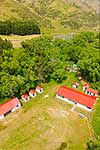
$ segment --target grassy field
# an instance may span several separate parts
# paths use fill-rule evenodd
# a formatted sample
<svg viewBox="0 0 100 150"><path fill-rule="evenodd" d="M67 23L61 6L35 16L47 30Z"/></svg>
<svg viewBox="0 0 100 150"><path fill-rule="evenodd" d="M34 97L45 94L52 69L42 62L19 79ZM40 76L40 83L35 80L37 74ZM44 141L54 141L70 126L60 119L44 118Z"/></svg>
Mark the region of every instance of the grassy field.
<svg viewBox="0 0 100 150"><path fill-rule="evenodd" d="M44 88L44 93L38 95L27 103L22 102L23 105L21 109L7 116L4 120L0 121L0 150L30 150L56 150L60 147L63 142L67 144L65 150L85 150L86 148L86 142L90 139L92 138L91 135L88 122L87 117L81 117L75 112L70 110L73 106L69 104L58 99L56 99L55 95L56 91L61 84L58 84L54 82L50 82L52 83L42 85ZM68 78L67 79L63 84L64 85L72 86L72 82L74 80L76 80L75 74L71 74L69 75L72 80L72 81ZM44 97L48 94L48 98Z"/></svg>
<svg viewBox="0 0 100 150"><path fill-rule="evenodd" d="M100 139L100 95L97 101L97 103L93 112L92 117L91 115L92 124L95 134L96 138Z"/></svg>

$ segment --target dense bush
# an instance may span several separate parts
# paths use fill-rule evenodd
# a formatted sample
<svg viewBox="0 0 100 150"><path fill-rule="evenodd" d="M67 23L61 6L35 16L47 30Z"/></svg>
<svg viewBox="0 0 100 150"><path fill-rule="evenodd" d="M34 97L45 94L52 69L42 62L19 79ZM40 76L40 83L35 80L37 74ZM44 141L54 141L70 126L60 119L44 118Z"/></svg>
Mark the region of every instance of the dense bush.
<svg viewBox="0 0 100 150"><path fill-rule="evenodd" d="M95 141L90 140L87 144L87 150L100 150L100 141L95 140Z"/></svg>
<svg viewBox="0 0 100 150"><path fill-rule="evenodd" d="M7 40L2 40L0 37L0 64L3 62L4 58L5 57L3 53L4 53L4 49L6 49L7 50L12 48L12 46L11 42ZM1 64L0 67L1 69Z"/></svg>
<svg viewBox="0 0 100 150"><path fill-rule="evenodd" d="M40 34L40 30L38 26L36 24L35 25L33 21L11 21L13 22L9 21L5 21L5 22L0 21L0 34L5 35L15 34L18 35L27 35L36 34Z"/></svg>
<svg viewBox="0 0 100 150"><path fill-rule="evenodd" d="M2 99L6 97L10 97L14 96L18 94L22 94L24 92L28 91L29 89L34 87L36 83L43 82L48 82L52 79L56 80L59 82L66 78L65 63L61 61L59 57L60 55L60 48L57 46L55 46L55 43L53 39L52 38L42 37L41 38L35 39L28 41L22 43L23 47L24 48L14 49L5 49L3 50L3 54L2 56L3 60L1 64L1 74L0 72L1 77L0 84L1 82L0 91L0 96Z"/></svg>

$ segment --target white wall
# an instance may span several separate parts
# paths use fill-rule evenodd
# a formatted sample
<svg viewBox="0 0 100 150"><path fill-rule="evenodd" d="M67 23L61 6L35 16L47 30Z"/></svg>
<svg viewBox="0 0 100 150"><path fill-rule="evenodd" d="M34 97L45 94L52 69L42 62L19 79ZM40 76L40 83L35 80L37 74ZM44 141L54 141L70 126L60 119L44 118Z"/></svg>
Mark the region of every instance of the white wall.
<svg viewBox="0 0 100 150"><path fill-rule="evenodd" d="M85 88L87 87L83 86L83 88L84 92L86 89Z"/></svg>
<svg viewBox="0 0 100 150"><path fill-rule="evenodd" d="M11 112L13 112L20 108L21 106L21 104L19 103L17 108L17 106L12 109Z"/></svg>
<svg viewBox="0 0 100 150"><path fill-rule="evenodd" d="M0 120L4 118L4 115L0 115Z"/></svg>
<svg viewBox="0 0 100 150"><path fill-rule="evenodd" d="M36 93L34 93L34 95L30 93L29 92L29 96L34 97L36 96Z"/></svg>
<svg viewBox="0 0 100 150"><path fill-rule="evenodd" d="M95 96L93 95L95 94L91 93L92 96Z"/></svg>
<svg viewBox="0 0 100 150"><path fill-rule="evenodd" d="M73 88L77 88L76 85L73 85Z"/></svg>
<svg viewBox="0 0 100 150"><path fill-rule="evenodd" d="M90 95L91 95L90 92L86 91L85 90L85 94Z"/></svg>
<svg viewBox="0 0 100 150"><path fill-rule="evenodd" d="M58 95L56 95L56 97L61 99L62 100L66 101L71 104L73 104L75 103L66 98L63 98Z"/></svg>
<svg viewBox="0 0 100 150"><path fill-rule="evenodd" d="M90 111L92 111L92 109L90 109L85 106L78 103L77 102L77 106L83 109Z"/></svg>
<svg viewBox="0 0 100 150"><path fill-rule="evenodd" d="M67 98L63 98L58 95L56 95L56 97L68 102L69 103L77 106L83 109L90 111L92 111L92 109L90 109L85 106L78 103L76 104L68 99Z"/></svg>
<svg viewBox="0 0 100 150"><path fill-rule="evenodd" d="M96 96L97 98L97 94L94 95L93 93L89 92L86 90L85 89L85 94L92 96Z"/></svg>
<svg viewBox="0 0 100 150"><path fill-rule="evenodd" d="M41 91L37 89L35 90L39 93L43 93L43 89L41 89Z"/></svg>
<svg viewBox="0 0 100 150"><path fill-rule="evenodd" d="M28 96L26 101L26 99L22 97L22 101L23 99L26 103L27 102L29 101L29 97Z"/></svg>

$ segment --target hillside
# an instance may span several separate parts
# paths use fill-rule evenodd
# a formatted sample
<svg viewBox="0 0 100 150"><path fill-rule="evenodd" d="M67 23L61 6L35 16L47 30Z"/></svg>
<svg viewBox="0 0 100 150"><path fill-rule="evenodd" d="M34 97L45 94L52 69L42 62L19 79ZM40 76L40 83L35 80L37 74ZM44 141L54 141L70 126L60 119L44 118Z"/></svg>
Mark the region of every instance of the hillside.
<svg viewBox="0 0 100 150"><path fill-rule="evenodd" d="M73 0L69 1L70 0L0 0L0 20L17 19L32 19L32 20L40 25L42 33L64 33L76 31L81 30L98 30L98 0L88 0L84 1L78 0L77 1Z"/></svg>
<svg viewBox="0 0 100 150"><path fill-rule="evenodd" d="M70 2L74 3L79 6L86 11L90 10L90 9L94 11L94 9L97 13L99 10L99 4L100 6L99 0L65 0L63 1Z"/></svg>

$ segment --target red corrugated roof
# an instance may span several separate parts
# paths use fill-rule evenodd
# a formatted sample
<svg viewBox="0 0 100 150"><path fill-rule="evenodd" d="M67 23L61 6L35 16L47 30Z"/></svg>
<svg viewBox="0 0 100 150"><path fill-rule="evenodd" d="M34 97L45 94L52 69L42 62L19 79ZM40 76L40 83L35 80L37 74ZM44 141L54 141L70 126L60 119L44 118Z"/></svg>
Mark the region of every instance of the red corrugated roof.
<svg viewBox="0 0 100 150"><path fill-rule="evenodd" d="M94 94L98 95L98 91L91 88L88 88L85 90Z"/></svg>
<svg viewBox="0 0 100 150"><path fill-rule="evenodd" d="M26 99L26 98L30 96L27 94L22 94L22 97Z"/></svg>
<svg viewBox="0 0 100 150"><path fill-rule="evenodd" d="M17 97L12 99L11 100L4 103L0 105L0 115L2 115L6 113L15 107L20 103Z"/></svg>
<svg viewBox="0 0 100 150"><path fill-rule="evenodd" d="M39 90L43 88L41 86L37 86L37 87L35 88Z"/></svg>
<svg viewBox="0 0 100 150"><path fill-rule="evenodd" d="M76 102L81 104L87 107L88 107L92 108L96 100L96 98L90 96L80 92L64 86L62 86L58 89L57 93L58 95L63 96L66 98L68 98L68 99L76 101Z"/></svg>
<svg viewBox="0 0 100 150"><path fill-rule="evenodd" d="M35 92L36 91L32 89L28 92L31 94L34 94Z"/></svg>

